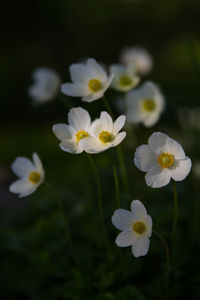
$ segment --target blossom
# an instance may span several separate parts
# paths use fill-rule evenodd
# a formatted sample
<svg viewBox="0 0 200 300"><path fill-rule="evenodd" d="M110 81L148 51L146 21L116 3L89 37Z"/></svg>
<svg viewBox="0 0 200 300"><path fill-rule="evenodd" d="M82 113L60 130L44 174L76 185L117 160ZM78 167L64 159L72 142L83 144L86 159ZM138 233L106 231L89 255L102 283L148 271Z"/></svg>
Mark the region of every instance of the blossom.
<svg viewBox="0 0 200 300"><path fill-rule="evenodd" d="M53 127L53 131L56 136L61 142L59 145L62 150L71 153L78 154L84 151L84 148L81 143L84 139L90 136L90 132L91 120L89 113L84 109L80 107L76 107L78 108L71 108L68 114L68 119L69 125L65 124L55 124Z"/></svg>
<svg viewBox="0 0 200 300"><path fill-rule="evenodd" d="M66 83L62 84L61 89L62 92L67 95L77 97L82 97L82 100L86 102L91 102L100 98L104 95L104 93L108 88L112 80L113 75L108 76L102 67L97 63L95 59L89 58L85 64L72 64L69 69L70 69L70 74L72 83Z"/></svg>
<svg viewBox="0 0 200 300"><path fill-rule="evenodd" d="M145 179L147 185L153 188L158 188L166 185L170 182L171 178L176 181L180 181L184 180L189 173L191 169L191 161L189 157L185 156L185 153L181 145L176 141L165 134L160 132L156 132L151 135L148 141L148 145L142 145L137 148L135 154L134 163L141 171L146 172Z"/></svg>
<svg viewBox="0 0 200 300"><path fill-rule="evenodd" d="M120 57L120 62L121 60L122 64L128 65L132 63L135 63L137 66L137 70L139 74L144 75L150 72L152 68L153 64L153 60L151 56L144 48L140 47L129 47L131 48L126 48L122 50Z"/></svg>
<svg viewBox="0 0 200 300"><path fill-rule="evenodd" d="M111 83L111 87L116 90L124 92L126 92L130 90L136 86L139 83L140 79L136 74L136 66L135 64L131 64L125 67L119 64L113 64L115 65L111 65L110 69L114 77Z"/></svg>
<svg viewBox="0 0 200 300"><path fill-rule="evenodd" d="M136 123L143 123L144 126L149 127L154 125L158 120L160 116L164 109L165 101L163 96L159 89L153 82L149 81L147 81L139 88L135 90L128 92L126 96L126 103L127 119L129 122Z"/></svg>
<svg viewBox="0 0 200 300"><path fill-rule="evenodd" d="M40 186L44 179L44 171L41 160L37 154L38 153L33 153L33 162L25 157L20 157L16 158L14 162L11 166L12 171L17 175L20 179L11 184L9 188L10 192L14 193L19 194L19 197L23 197L27 196L31 194Z"/></svg>
<svg viewBox="0 0 200 300"><path fill-rule="evenodd" d="M123 231L117 236L115 241L118 247L125 247L132 246L132 252L135 257L144 256L147 254L149 247L150 241L149 237L151 236L152 232L152 219L150 215L148 215L146 210L143 204L138 200L133 200L131 204L131 211L123 209L116 209L112 217L112 222L114 226L118 229Z"/></svg>
<svg viewBox="0 0 200 300"><path fill-rule="evenodd" d="M90 130L90 134L91 136L81 141L81 144L84 148L86 152L91 153L98 153L103 151L111 147L114 147L121 143L124 138L125 138L126 134L126 132L119 132L124 125L125 123L126 117L122 115L117 118L114 122L110 116L107 112L103 111L104 112L101 112L100 118L95 120L91 125Z"/></svg>
<svg viewBox="0 0 200 300"><path fill-rule="evenodd" d="M31 98L36 102L34 103L44 103L49 101L55 98L59 91L59 89L61 82L60 76L53 70L46 68L37 68L33 73L32 78L33 76L34 82L28 89L28 93Z"/></svg>

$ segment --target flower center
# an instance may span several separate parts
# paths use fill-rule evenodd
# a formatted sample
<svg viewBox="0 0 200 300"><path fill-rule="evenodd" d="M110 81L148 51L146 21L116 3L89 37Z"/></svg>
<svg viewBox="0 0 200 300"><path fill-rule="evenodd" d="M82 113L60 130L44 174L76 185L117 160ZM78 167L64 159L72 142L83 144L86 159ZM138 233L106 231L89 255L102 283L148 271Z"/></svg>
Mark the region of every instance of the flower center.
<svg viewBox="0 0 200 300"><path fill-rule="evenodd" d="M146 231L146 225L142 222L138 221L134 223L132 227L133 231L135 231L135 232L140 234L144 233L145 229Z"/></svg>
<svg viewBox="0 0 200 300"><path fill-rule="evenodd" d="M30 172L29 178L28 178L30 182L33 182L31 183L36 184L40 182L41 178L41 174L40 174L36 172L32 172L31 174Z"/></svg>
<svg viewBox="0 0 200 300"><path fill-rule="evenodd" d="M102 89L102 85L101 81L100 81L97 79L91 79L88 84L89 89L93 92L97 92Z"/></svg>
<svg viewBox="0 0 200 300"><path fill-rule="evenodd" d="M154 111L156 106L154 100L150 99L146 99L145 101L144 99L143 106L144 110L150 112Z"/></svg>
<svg viewBox="0 0 200 300"><path fill-rule="evenodd" d="M124 75L120 77L119 83L120 85L125 87L131 85L132 83L132 79L129 77L125 75Z"/></svg>
<svg viewBox="0 0 200 300"><path fill-rule="evenodd" d="M102 131L99 135L99 140L100 138L101 142L106 143L114 141L113 140L113 134L110 133L106 131Z"/></svg>
<svg viewBox="0 0 200 300"><path fill-rule="evenodd" d="M82 139L89 136L88 132L83 131L85 130L81 130L76 133L76 139L78 143L81 139Z"/></svg>
<svg viewBox="0 0 200 300"><path fill-rule="evenodd" d="M174 156L172 154L166 153L161 153L158 158L158 161L161 167L163 168L167 168L173 165L174 163Z"/></svg>

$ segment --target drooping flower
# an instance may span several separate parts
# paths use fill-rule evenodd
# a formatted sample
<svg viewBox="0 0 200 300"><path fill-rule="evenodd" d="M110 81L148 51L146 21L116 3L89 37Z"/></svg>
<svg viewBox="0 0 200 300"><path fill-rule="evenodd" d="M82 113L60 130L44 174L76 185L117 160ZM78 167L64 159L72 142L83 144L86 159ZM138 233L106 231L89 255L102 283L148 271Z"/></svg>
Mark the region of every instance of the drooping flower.
<svg viewBox="0 0 200 300"><path fill-rule="evenodd" d="M62 150L71 153L78 154L84 151L84 147L82 146L81 141L90 136L90 132L91 120L89 113L84 109L80 107L76 107L78 108L71 108L68 114L68 119L69 125L65 124L57 124L53 126L53 131L56 136L61 142L59 145Z"/></svg>
<svg viewBox="0 0 200 300"><path fill-rule="evenodd" d="M146 172L145 179L147 185L153 188L157 188L162 187L166 185L170 182L171 178L177 181L183 181L190 172L192 163L190 158L186 156L184 151L181 145L176 141L165 134L160 132L156 132L151 135L148 141L148 145L142 145L137 148L135 154L134 163L141 171Z"/></svg>
<svg viewBox="0 0 200 300"><path fill-rule="evenodd" d="M60 86L61 82L60 76L53 70L46 68L37 68L33 73L32 78L33 76L34 82L28 89L28 92L29 96L33 99L35 103L39 104L41 103L45 103L55 98L59 91Z"/></svg>
<svg viewBox="0 0 200 300"><path fill-rule="evenodd" d="M117 118L114 122L110 116L107 112L103 111L104 112L101 112L100 118L95 120L92 124L90 128L90 134L91 136L84 140L81 140L81 144L85 151L89 153L98 153L103 151L111 147L114 147L121 143L124 138L125 138L126 134L126 132L119 132L124 125L125 123L126 117L122 115Z"/></svg>
<svg viewBox="0 0 200 300"><path fill-rule="evenodd" d="M117 246L121 247L125 247L132 246L132 252L135 257L144 256L147 254L149 248L151 233L152 235L152 219L150 215L148 215L146 210L143 204L138 200L133 200L131 204L131 211L123 209L116 209L112 217L112 222L114 226L118 229L123 231L117 236L116 241Z"/></svg>
<svg viewBox="0 0 200 300"><path fill-rule="evenodd" d="M11 166L12 171L17 175L20 179L11 184L9 188L10 192L14 193L19 194L19 197L23 197L27 196L31 194L40 186L44 179L44 171L41 160L37 154L38 153L33 153L33 162L30 160L24 157L18 157Z"/></svg>
<svg viewBox="0 0 200 300"><path fill-rule="evenodd" d="M132 63L135 63L137 67L137 72L142 75L144 75L150 72L153 66L153 60L151 56L144 48L140 47L129 47L131 48L126 48L122 50L120 57L120 60L122 64L128 65Z"/></svg>
<svg viewBox="0 0 200 300"><path fill-rule="evenodd" d="M143 123L144 126L149 127L154 125L158 120L160 116L164 109L165 103L164 97L157 86L151 81L147 81L139 88L134 90L127 93L126 97L126 101L127 121L134 123Z"/></svg>
<svg viewBox="0 0 200 300"><path fill-rule="evenodd" d="M95 59L89 58L85 64L72 64L69 69L70 69L70 74L72 83L66 83L62 84L61 89L62 92L67 95L77 97L82 97L82 100L86 102L91 102L98 99L102 97L112 81L113 75L108 76L102 67L97 63Z"/></svg>
<svg viewBox="0 0 200 300"><path fill-rule="evenodd" d="M129 64L129 65L125 67L121 65L117 64L113 65L111 65L110 69L113 75L114 75L113 79L111 83L111 87L116 90L124 92L126 92L132 89L139 83L140 79L136 74L136 65L134 64Z"/></svg>

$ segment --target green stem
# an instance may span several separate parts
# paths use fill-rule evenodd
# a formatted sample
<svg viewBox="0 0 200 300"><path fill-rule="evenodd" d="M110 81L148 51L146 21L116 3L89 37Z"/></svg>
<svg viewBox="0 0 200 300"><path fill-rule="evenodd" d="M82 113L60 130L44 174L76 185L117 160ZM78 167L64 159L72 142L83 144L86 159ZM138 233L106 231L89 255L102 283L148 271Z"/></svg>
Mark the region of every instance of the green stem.
<svg viewBox="0 0 200 300"><path fill-rule="evenodd" d="M113 149L111 149L112 151L111 156L112 154L112 159L113 167L112 165L114 179L115 187L116 200L116 204L117 208L120 208L120 198L119 183L118 177L116 164L115 162L114 153Z"/></svg>
<svg viewBox="0 0 200 300"><path fill-rule="evenodd" d="M155 231L152 232L159 238L163 245L165 249L166 263L166 289L168 292L169 284L169 280L170 264L170 259L169 248L165 240L162 236L162 235Z"/></svg>
<svg viewBox="0 0 200 300"><path fill-rule="evenodd" d="M178 217L178 199L177 195L176 184L174 180L173 181L173 187L174 203L174 217L173 221L172 236L172 243L173 250L172 252L174 256L175 250L175 246L176 236L176 232Z"/></svg>
<svg viewBox="0 0 200 300"><path fill-rule="evenodd" d="M87 153L87 156L92 169L93 170L96 181L97 186L98 204L99 212L99 216L102 227L102 233L106 248L109 250L109 245L107 237L106 232L104 221L104 216L103 209L102 198L101 185L100 180L96 166L90 154Z"/></svg>
<svg viewBox="0 0 200 300"><path fill-rule="evenodd" d="M116 149L117 153L120 166L122 176L122 180L124 187L126 190L129 197L131 197L130 187L129 187L127 175L126 170L123 154L122 150L121 145L117 145L119 146Z"/></svg>
<svg viewBox="0 0 200 300"><path fill-rule="evenodd" d="M109 113L112 118L112 120L114 116L112 110L106 97L104 96L103 95L103 100L105 107Z"/></svg>

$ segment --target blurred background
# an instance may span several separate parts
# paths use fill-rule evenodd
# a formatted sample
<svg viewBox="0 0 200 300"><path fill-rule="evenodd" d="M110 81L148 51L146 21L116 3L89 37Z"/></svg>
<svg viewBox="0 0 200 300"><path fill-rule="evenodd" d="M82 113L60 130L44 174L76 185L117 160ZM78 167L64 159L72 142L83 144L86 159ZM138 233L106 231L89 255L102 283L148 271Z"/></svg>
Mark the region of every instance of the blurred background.
<svg viewBox="0 0 200 300"><path fill-rule="evenodd" d="M99 1L71 0L44 1L30 0L3 4L1 20L0 71L1 98L0 163L0 287L2 299L49 299L163 299L164 291L163 283L164 251L158 240L152 241L152 249L147 257L137 260L132 257L130 249L122 249L125 256L127 273L123 278L123 269L118 264L117 248L113 250L116 255L110 261L99 238L99 229L95 183L85 155L72 155L61 151L58 146L58 141L52 133L53 124L67 122L67 113L70 107L79 105L85 108L96 118L104 108L101 99L88 105L75 98L68 98L60 95L52 102L39 106L33 106L26 89L32 82L31 73L37 67L49 67L58 71L64 83L69 80L68 66L72 63L91 57L106 65L118 62L121 49L130 46L142 46L153 55L154 63L153 71L145 78L159 84L166 97L166 110L158 124L152 128L145 129L141 126L137 128L124 145L132 193L130 200L121 186L122 207L128 209L131 199L139 199L144 202L152 216L156 218L156 225L169 239L170 235L173 203L171 186L156 191L145 187L144 176L133 166L133 158L136 146L146 142L150 134L155 130L163 131L179 141L193 161L198 161L200 148L199 135L200 126L199 113L192 124L188 118L188 110L184 111L184 118L180 113L182 108L198 109L200 99L199 83L200 67L200 2L193 0L175 0L171 1L149 0L103 0ZM200 249L200 239L197 234L198 224L193 231L194 213L198 211L198 204L191 201L199 197L198 183L200 170L177 187L183 205L180 214L180 246L182 252L173 273L170 299L199 299L200 260L197 254ZM32 152L38 152L43 162L48 182L55 186L62 198L71 229L76 251L79 258L79 266L73 262L72 255L64 238L63 224L57 209L55 198L47 187L42 187L32 196L20 199L8 192L8 186L15 178L10 169L11 164L17 156L25 156L31 158ZM110 164L110 153L104 153L95 157L102 180L106 220L110 239L113 246L116 233L111 224L110 218L115 208L114 201L114 186ZM114 97L111 93L111 104L114 108ZM190 235L191 239L189 244L185 245Z"/></svg>

